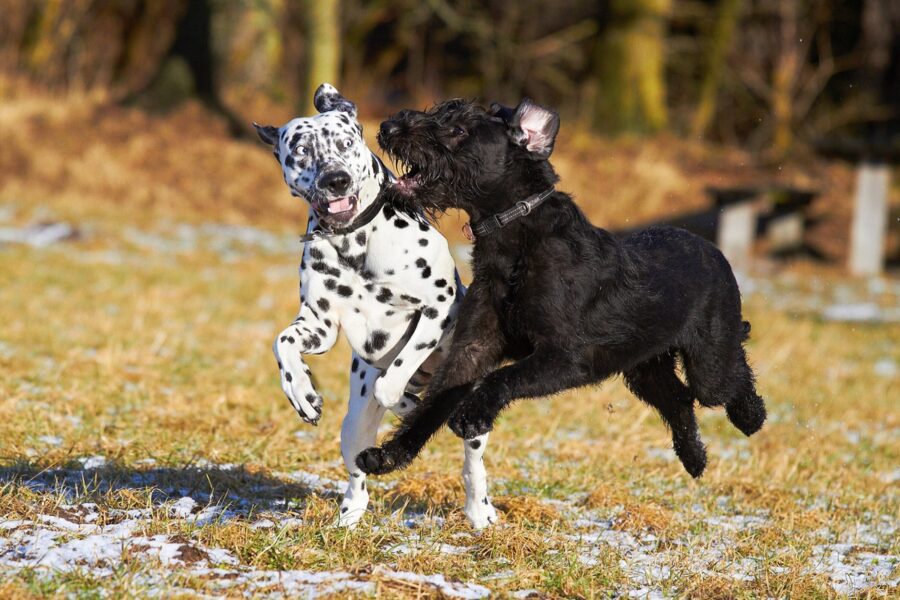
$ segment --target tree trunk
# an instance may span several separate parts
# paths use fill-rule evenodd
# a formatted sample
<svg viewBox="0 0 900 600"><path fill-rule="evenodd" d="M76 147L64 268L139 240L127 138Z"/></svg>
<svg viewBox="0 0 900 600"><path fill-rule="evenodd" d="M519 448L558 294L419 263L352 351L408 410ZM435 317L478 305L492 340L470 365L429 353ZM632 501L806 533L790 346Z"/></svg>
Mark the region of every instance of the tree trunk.
<svg viewBox="0 0 900 600"><path fill-rule="evenodd" d="M701 136L706 132L716 112L718 95L724 68L741 10L741 0L720 0L718 13L708 46L708 57L697 106L693 119L691 130L694 136Z"/></svg>
<svg viewBox="0 0 900 600"><path fill-rule="evenodd" d="M340 0L307 0L308 13L308 59L306 89L301 91L300 100L303 114L311 114L315 112L312 102L313 93L319 85L325 82L338 86L339 82L341 56L340 51L341 40L340 35Z"/></svg>
<svg viewBox="0 0 900 600"><path fill-rule="evenodd" d="M786 0L780 4L780 51L777 57L772 79L771 107L774 131L771 152L773 161L785 156L793 145L794 134L793 130L794 86L797 79L799 70L802 66L798 41L798 4L797 0Z"/></svg>
<svg viewBox="0 0 900 600"><path fill-rule="evenodd" d="M664 52L667 17L671 7L671 0L613 0L610 5L610 22L598 42L594 56L595 74L598 87L594 123L598 128L615 131L627 130L652 131L665 127L667 120L664 68Z"/></svg>

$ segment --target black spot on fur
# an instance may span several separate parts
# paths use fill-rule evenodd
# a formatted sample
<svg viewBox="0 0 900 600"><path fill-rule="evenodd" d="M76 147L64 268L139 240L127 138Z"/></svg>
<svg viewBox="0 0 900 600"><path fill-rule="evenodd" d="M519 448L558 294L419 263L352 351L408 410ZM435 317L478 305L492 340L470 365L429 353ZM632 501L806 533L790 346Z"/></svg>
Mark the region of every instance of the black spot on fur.
<svg viewBox="0 0 900 600"><path fill-rule="evenodd" d="M289 372L285 372L285 378L287 382L292 382L292 374Z"/></svg>
<svg viewBox="0 0 900 600"><path fill-rule="evenodd" d="M376 300L383 303L387 303L393 298L393 294L388 288L382 287L379 292L376 296Z"/></svg>
<svg viewBox="0 0 900 600"><path fill-rule="evenodd" d="M353 291L351 287L346 285L338 285L336 290L339 295L343 297L349 297L352 295Z"/></svg>
<svg viewBox="0 0 900 600"><path fill-rule="evenodd" d="M418 240L418 244L423 247L426 247L428 244L429 243L427 239L423 238L421 238Z"/></svg>
<svg viewBox="0 0 900 600"><path fill-rule="evenodd" d="M351 371L352 373L356 373L359 368L359 363L358 359L354 357L354 358L351 365Z"/></svg>
<svg viewBox="0 0 900 600"><path fill-rule="evenodd" d="M478 449L481 445L481 441L476 439L477 440L472 440L469 442L469 446L474 449Z"/></svg>
<svg viewBox="0 0 900 600"><path fill-rule="evenodd" d="M431 307L425 307L422 312L424 316L430 319L434 319L438 317L439 313L435 308Z"/></svg>
<svg viewBox="0 0 900 600"><path fill-rule="evenodd" d="M328 265L322 261L316 261L311 264L311 269L322 274L329 275L335 277L340 276L340 271L337 269Z"/></svg>
<svg viewBox="0 0 900 600"><path fill-rule="evenodd" d="M394 226L399 229L402 229L408 227L409 223L402 219L398 218L394 220Z"/></svg>
<svg viewBox="0 0 900 600"><path fill-rule="evenodd" d="M319 298L316 303L319 308L323 311L328 311L330 307L330 303L327 299L323 298Z"/></svg>
<svg viewBox="0 0 900 600"><path fill-rule="evenodd" d="M427 279L431 276L432 272L430 266L426 266L422 271L421 274L423 279Z"/></svg>
<svg viewBox="0 0 900 600"><path fill-rule="evenodd" d="M373 331L370 339L372 344L372 347L376 350L380 350L384 348L389 338L388 334L384 331L380 330Z"/></svg>

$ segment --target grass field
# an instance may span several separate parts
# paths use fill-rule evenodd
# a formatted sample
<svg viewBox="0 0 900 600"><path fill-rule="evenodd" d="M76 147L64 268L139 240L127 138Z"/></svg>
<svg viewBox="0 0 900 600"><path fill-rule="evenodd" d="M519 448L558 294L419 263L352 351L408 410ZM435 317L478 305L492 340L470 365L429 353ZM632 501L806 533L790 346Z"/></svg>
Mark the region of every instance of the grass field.
<svg viewBox="0 0 900 600"><path fill-rule="evenodd" d="M296 312L299 224L253 219L252 208L237 213L166 204L162 211L110 195L120 175L95 171L97 189L82 202L67 192L41 203L35 190L48 185L31 167L31 180L10 178L0 188L0 228L58 219L78 226L79 238L46 246L0 245L0 597L249 595L421 597L669 597L875 597L900 595L900 375L900 324L831 323L818 315L828 303L866 300L896 316L900 293L898 280L854 282L799 268L745 283L746 316L754 325L748 351L771 415L762 432L747 440L728 424L723 411L699 412L711 464L702 480L691 481L675 458L661 420L616 382L510 408L491 437L486 457L492 497L503 515L501 524L476 534L462 516L461 446L451 434L443 431L407 472L371 480L372 511L354 531L333 528L344 477L337 441L346 398L349 351L345 345L309 361L327 404L318 429L301 423L281 393L269 344ZM278 180L277 168L254 149L255 177ZM103 154L96 149L72 157L83 165ZM290 215L290 202L280 196L278 215ZM72 178L91 174L74 168Z"/></svg>

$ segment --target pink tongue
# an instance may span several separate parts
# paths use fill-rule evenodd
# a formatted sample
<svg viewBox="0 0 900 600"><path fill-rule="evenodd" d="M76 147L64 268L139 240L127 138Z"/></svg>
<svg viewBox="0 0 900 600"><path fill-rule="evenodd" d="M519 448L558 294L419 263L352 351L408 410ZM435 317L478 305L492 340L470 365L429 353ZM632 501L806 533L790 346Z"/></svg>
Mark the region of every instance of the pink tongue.
<svg viewBox="0 0 900 600"><path fill-rule="evenodd" d="M337 213L346 211L351 208L351 199L348 197L344 198L330 202L328 206L328 213Z"/></svg>

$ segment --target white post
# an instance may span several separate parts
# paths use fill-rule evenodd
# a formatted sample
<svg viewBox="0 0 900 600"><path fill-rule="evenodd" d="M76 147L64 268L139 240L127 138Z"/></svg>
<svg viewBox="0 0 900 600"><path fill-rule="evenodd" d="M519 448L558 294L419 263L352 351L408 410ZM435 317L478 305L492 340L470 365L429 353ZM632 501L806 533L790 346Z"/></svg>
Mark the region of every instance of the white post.
<svg viewBox="0 0 900 600"><path fill-rule="evenodd" d="M776 217L769 222L767 228L767 238L769 242L770 251L775 252L795 250L803 244L804 215L801 209L798 210Z"/></svg>
<svg viewBox="0 0 900 600"><path fill-rule="evenodd" d="M727 205L721 209L717 232L717 244L731 265L733 270L742 274L746 274L750 265L751 252L756 230L756 203L752 201L746 201Z"/></svg>
<svg viewBox="0 0 900 600"><path fill-rule="evenodd" d="M890 174L888 164L863 162L858 166L854 213L851 234L851 245L849 259L849 268L852 275L859 276L869 276L881 274L884 263L884 243L887 224L888 206L887 202Z"/></svg>

